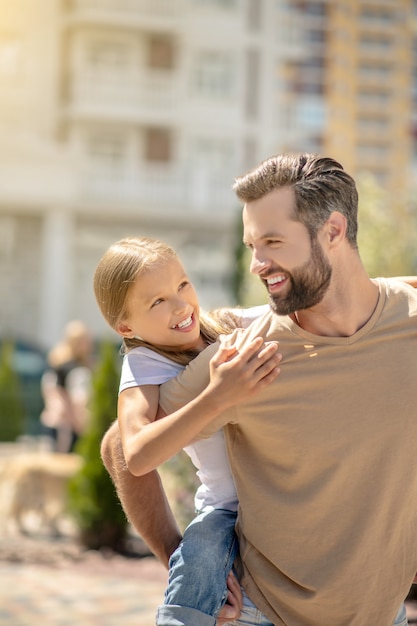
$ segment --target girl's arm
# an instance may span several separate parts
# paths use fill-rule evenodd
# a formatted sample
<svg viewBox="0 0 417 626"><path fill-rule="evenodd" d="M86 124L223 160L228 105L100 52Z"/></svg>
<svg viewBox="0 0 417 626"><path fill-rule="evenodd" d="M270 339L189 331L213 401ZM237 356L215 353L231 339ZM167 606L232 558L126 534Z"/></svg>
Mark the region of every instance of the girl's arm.
<svg viewBox="0 0 417 626"><path fill-rule="evenodd" d="M226 409L245 400L265 387L279 375L278 364L282 357L277 352L277 344L274 342L263 345L263 338L257 338L239 353L234 347L227 347L222 344L210 362L210 382L203 392L184 407L162 419L156 419L159 400L159 387L155 385L145 385L124 390L119 396L118 411L118 418L125 458L129 471L136 476L148 473L173 456L198 437L199 433Z"/></svg>

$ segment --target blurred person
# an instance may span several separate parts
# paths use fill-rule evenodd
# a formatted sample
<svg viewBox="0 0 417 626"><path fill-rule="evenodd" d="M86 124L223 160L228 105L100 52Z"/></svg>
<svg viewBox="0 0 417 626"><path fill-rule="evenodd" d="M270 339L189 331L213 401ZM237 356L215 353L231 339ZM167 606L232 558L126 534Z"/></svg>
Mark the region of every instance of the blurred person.
<svg viewBox="0 0 417 626"><path fill-rule="evenodd" d="M73 320L66 325L62 338L50 351L47 358L48 366L41 379L41 390L44 401L44 408L40 417L46 435L52 439L52 447L55 452L69 453L74 451L74 447L79 437L85 430L89 417L88 403L90 395L91 383L91 373L93 354L93 342L91 333L85 324L78 320Z"/></svg>

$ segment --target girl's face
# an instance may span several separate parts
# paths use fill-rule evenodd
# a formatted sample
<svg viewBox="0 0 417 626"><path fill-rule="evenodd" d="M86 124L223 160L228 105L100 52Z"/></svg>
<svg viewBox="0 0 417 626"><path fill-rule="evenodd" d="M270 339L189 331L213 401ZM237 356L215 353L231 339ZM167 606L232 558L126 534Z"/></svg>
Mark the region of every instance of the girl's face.
<svg viewBox="0 0 417 626"><path fill-rule="evenodd" d="M151 344L163 346L169 346L179 350L199 347L202 342L200 337L199 306L197 295L180 262L175 259L143 272L131 287L127 302L129 314L119 325L117 329L122 336L129 338L138 337Z"/></svg>

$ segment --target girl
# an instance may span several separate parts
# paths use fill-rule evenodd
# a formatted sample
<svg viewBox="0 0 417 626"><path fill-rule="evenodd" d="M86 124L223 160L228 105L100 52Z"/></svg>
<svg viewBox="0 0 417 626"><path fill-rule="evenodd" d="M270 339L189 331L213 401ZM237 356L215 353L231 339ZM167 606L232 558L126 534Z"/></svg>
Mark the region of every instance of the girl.
<svg viewBox="0 0 417 626"><path fill-rule="evenodd" d="M99 263L94 276L95 295L103 315L111 327L124 338L124 357L121 376L118 418L127 467L135 476L147 473L185 448L197 469L201 484L195 499L198 516L185 531L182 543L171 557L169 581L164 604L158 611L157 624L161 626L175 623L188 624L213 624L227 598L226 582L238 549L234 529L237 507L237 497L228 462L222 430L206 440L195 441L200 431L218 414L263 388L277 377L280 355L267 362L277 349L276 343L261 348L263 339L256 339L244 354L236 355L234 349L223 346L212 359L209 385L201 395L182 409L171 415L158 420L159 385L177 375L198 353L224 333L229 333L238 327L245 327L266 308L256 307L247 311L223 310L210 314L200 311L197 296L175 252L163 242L146 238L131 238L122 240L111 246Z"/></svg>

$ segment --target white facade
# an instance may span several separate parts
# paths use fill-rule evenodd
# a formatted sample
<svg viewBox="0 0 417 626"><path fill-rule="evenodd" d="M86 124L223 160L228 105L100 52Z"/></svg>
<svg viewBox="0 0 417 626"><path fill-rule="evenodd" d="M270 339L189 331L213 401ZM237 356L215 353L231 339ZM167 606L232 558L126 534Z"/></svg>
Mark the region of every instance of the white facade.
<svg viewBox="0 0 417 626"><path fill-rule="evenodd" d="M10 336L31 341L46 349L56 341L68 319L80 318L90 325L97 338L112 334L101 317L91 291L94 269L108 245L127 235L147 235L167 241L178 251L198 291L204 308L233 303L230 289L240 207L231 189L234 177L275 152L291 150L322 151L330 148L333 154L344 135L353 136L353 123L332 124L341 109L337 97L332 103L330 95L346 88L346 67L329 74L332 35L346 39L351 6L336 15L329 0L0 0L0 337ZM404 156L415 120L393 111L392 116L401 126L393 145ZM403 85L400 111L408 111L409 85ZM379 153L392 171L404 172L405 164L394 166L379 146ZM369 2L377 27L381 16L376 2ZM357 136L375 131L373 116ZM350 99L351 109L366 107L366 103ZM343 15L346 21L333 23Z"/></svg>
<svg viewBox="0 0 417 626"><path fill-rule="evenodd" d="M234 177L283 146L289 130L283 127L282 103L277 96L280 87L277 60L301 54L299 28L294 14L285 11L285 3L271 0L12 0L0 0L0 299L0 336L12 336L33 342L46 349L57 340L67 320L78 318L90 325L97 338L110 333L98 310L92 291L92 275L101 256L111 243L127 235L146 235L165 240L176 248L197 288L203 307L233 304L230 288L239 205L231 189Z"/></svg>

